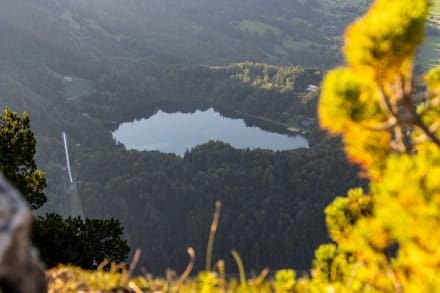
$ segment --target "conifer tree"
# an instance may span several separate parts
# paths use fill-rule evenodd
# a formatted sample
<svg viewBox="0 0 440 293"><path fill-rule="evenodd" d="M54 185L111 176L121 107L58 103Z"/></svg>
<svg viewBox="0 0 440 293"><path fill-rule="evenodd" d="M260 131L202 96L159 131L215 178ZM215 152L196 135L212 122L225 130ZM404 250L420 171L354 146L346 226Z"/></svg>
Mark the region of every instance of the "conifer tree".
<svg viewBox="0 0 440 293"><path fill-rule="evenodd" d="M26 200L33 209L37 209L43 205L46 201L46 197L43 191L46 186L45 174L40 170L38 170L34 159L36 143L33 133L30 128L30 122L29 115L25 112L21 117L16 113L11 111L6 107L0 117L0 170L8 180L10 180L25 198Z"/></svg>
<svg viewBox="0 0 440 293"><path fill-rule="evenodd" d="M342 136L348 157L362 167L363 173L370 181L368 192L361 189L350 190L347 197L338 198L325 210L329 233L335 244L324 245L317 249L311 282L302 282L303 286L326 292L406 292L440 292L440 67L432 69L425 75L426 91L422 92L416 90L413 72L416 52L424 38L425 23L431 3L426 0L376 0L367 13L350 25L345 34L345 44L343 50L347 65L329 72L324 82L319 107L320 124L331 133Z"/></svg>
<svg viewBox="0 0 440 293"><path fill-rule="evenodd" d="M64 219L60 216L55 214L47 214L46 217L39 217L35 219L33 234L33 241L39 249L43 260L47 266L54 266L61 262L75 264L87 268L93 268L106 258L115 261L123 261L129 253L129 247L126 240L122 239L123 228L119 221L112 219L88 219L72 218ZM45 203L46 199L44 192L46 185L45 176L43 172L37 168L34 158L35 154L36 142L34 135L30 127L30 120L26 111L21 117L16 113L5 108L0 118L0 170L8 180L12 182L20 192L32 209L37 209Z"/></svg>

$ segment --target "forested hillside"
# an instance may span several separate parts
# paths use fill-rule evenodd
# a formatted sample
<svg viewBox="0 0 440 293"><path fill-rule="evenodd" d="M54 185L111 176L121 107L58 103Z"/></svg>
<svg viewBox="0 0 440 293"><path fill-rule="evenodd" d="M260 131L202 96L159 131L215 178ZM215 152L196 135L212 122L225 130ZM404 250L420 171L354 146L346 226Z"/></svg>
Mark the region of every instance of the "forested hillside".
<svg viewBox="0 0 440 293"><path fill-rule="evenodd" d="M348 165L337 141L330 142L311 125L309 132L310 148L285 152L254 150L238 150L216 141L193 149L182 158L169 154L129 151L114 142L110 132L121 122L150 116L158 109L179 102L178 110L189 112L212 106L226 116L246 118L246 123L266 128L265 122L284 130L289 126L296 126L303 117L314 117L319 92L306 90L309 85L319 85L325 69L340 62L339 49L342 28L365 8L367 0L336 4L330 1L253 0L241 1L223 1L173 0L162 1L4 0L0 12L0 35L4 41L0 43L0 107L8 106L14 111L28 111L37 137L37 162L47 176L49 201L40 212L56 210L58 197L65 191L64 151L61 139L62 130L69 134L73 163L86 216L115 217L122 221L131 247L144 249L142 264L159 273L167 266L181 268L185 262L184 249L190 244L203 255L213 201L223 199L224 205L216 253L224 255L233 247L240 250L250 268L293 266L300 269L307 269L314 248L327 239L322 210L334 197L350 187L360 184L355 168Z"/></svg>
<svg viewBox="0 0 440 293"><path fill-rule="evenodd" d="M325 235L323 208L347 187L358 184L356 168L350 168L337 150L306 149L288 152L238 150L219 142L212 142L194 149L181 158L174 155L106 149L85 152L75 160L80 172L81 189L87 214L96 217L115 216L123 221L131 244L143 248L143 263L151 270L159 272L171 265L176 269L183 270L186 265L185 248L193 245L198 255L196 268L202 268L209 230L207 226L212 216L212 208L216 200L221 200L224 207L220 222L215 252L216 257L225 256L229 266L233 268L233 259L228 257L230 248L236 248L250 268L259 270L267 266L276 268L292 266L300 270L308 269L314 249L318 244L328 240Z"/></svg>
<svg viewBox="0 0 440 293"><path fill-rule="evenodd" d="M338 196L325 209L327 229L332 242L321 245L316 249L312 269L304 273L287 269L278 270L271 276L268 268L255 273L245 265L236 249L231 251L239 271L237 275L227 275L231 267L221 259L213 267L210 255L220 212L220 202L216 202L216 210L212 222L205 269L192 276L195 258L194 249L188 248L189 264L181 275L168 270L165 278L145 276L130 278L132 267L105 272L101 269L89 272L74 267L62 266L49 271L49 286L55 290L70 288L90 290L117 290L124 288L131 292L158 291L195 292L440 292L440 238L438 234L440 219L440 122L440 67L431 68L421 81L416 55L423 56L418 47L425 41L425 26L434 1L426 0L376 0L365 14L349 25L344 35L345 43L342 50L347 63L328 72L323 82L318 107L320 125L333 135L341 135L346 156L360 165L363 176L370 180L366 186L349 189L346 196ZM188 183L204 175L198 186L209 183L208 192L215 190L217 181L225 185L218 191L228 190L229 182L235 183L243 179L237 167L237 161L249 180L258 173L259 167L266 167L263 177L252 184L260 189L279 187L293 179L304 178L301 188L310 187L306 182L315 169L332 182L347 183L343 173L346 167L338 168L339 159L325 165L341 177L335 181L322 165L307 169L310 162L323 162L324 150L332 152L332 159L337 158L339 142L326 140L312 132L310 137L312 148L281 153L283 161L273 160L267 165L267 161L275 152L243 151L234 150L222 143L209 143L186 153L183 161L189 169L170 162L167 178L189 174ZM249 233L256 233L248 239L260 239L259 231L270 239L245 243L245 259L250 249L257 251L262 243L273 243L269 240L283 237L287 247L307 234L294 229L287 232L289 224L282 224L281 234L277 228L285 217L284 210L276 207L277 196L263 197L255 204L252 199L261 197L256 189L250 197L246 192L250 186L248 181L240 186L240 195L232 199L230 190L223 200L229 203L239 197L253 207L254 215L237 216L229 214L222 224L232 231L244 219L254 221L235 243L246 242ZM311 207L305 202L296 214L294 202L288 204L287 220L291 223L301 218L300 214ZM272 255L269 262L292 250L280 243L259 256ZM134 185L147 194L151 191L152 183L144 185L141 180L118 190L122 193ZM277 222L264 221L267 210L276 213ZM330 194L322 177L316 177L315 184ZM178 213L187 202L186 197L175 199L181 205L173 212ZM306 177L297 172L296 162L302 163ZM115 186L125 185L131 177L114 181ZM250 70L245 74L238 74L246 83L252 75ZM259 209L258 203L270 201L270 208ZM94 169L86 175L99 181ZM103 161L113 166L112 158L108 155ZM258 258L250 260L252 267L258 267ZM211 170L217 178L213 181L208 180ZM427 32L431 34L433 28L431 19ZM319 159L315 161L311 155L317 151ZM136 160L131 169L140 170ZM125 174L130 173L130 166L119 166L126 169ZM314 195L313 190L306 189L308 196ZM157 162L149 161L147 165L157 166ZM164 213L173 205L166 203ZM147 174L154 173L154 168L148 168ZM293 233L292 237L284 238L288 232ZM294 199L303 199L301 195L294 195ZM234 239L231 234L227 234L226 239ZM314 221L308 220L307 225L314 225ZM159 198L161 203L169 195ZM317 196L316 203L323 199ZM294 184L288 187L294 191Z"/></svg>
<svg viewBox="0 0 440 293"><path fill-rule="evenodd" d="M148 61L155 64L198 64L223 65L235 62L254 61L287 65L291 64L324 68L339 62L339 36L346 24L366 7L362 0L338 6L327 1L292 1L282 0L269 3L265 1L253 0L232 4L226 0L211 2L191 0L181 1L96 1L4 0L0 14L1 29L0 35L5 41L0 46L2 57L0 71L1 95L5 97L2 103L22 109L39 109L32 114L35 125L41 123L39 113L52 109L72 92L65 89L64 75L75 76L92 82L91 88L104 72L109 73L113 67L124 68L126 62ZM78 88L85 88L80 79ZM52 113L54 118L59 110Z"/></svg>
<svg viewBox="0 0 440 293"><path fill-rule="evenodd" d="M184 1L96 1L4 0L0 14L0 36L6 41L1 43L0 85L1 106L8 105L19 111L35 109L31 115L37 134L58 133L65 119L61 119L66 99L94 89L94 85L104 73L109 74L116 68L130 70L131 63L145 62L155 64L197 64L224 65L234 62L251 61L266 62L286 65L290 64L326 68L338 62L340 35L344 26L366 5L361 1L336 5L326 1L277 1L270 3L254 0L231 4L227 0L211 2L190 0ZM76 77L73 84L66 83L64 76ZM51 123L43 124L46 117L52 117ZM154 83L149 90L154 92Z"/></svg>

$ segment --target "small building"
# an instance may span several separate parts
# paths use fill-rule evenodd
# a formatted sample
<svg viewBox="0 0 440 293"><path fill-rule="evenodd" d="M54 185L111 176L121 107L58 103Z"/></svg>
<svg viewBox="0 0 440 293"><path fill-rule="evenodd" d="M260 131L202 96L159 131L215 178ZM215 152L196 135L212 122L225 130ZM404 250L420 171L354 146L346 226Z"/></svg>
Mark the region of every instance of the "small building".
<svg viewBox="0 0 440 293"><path fill-rule="evenodd" d="M318 86L310 84L309 84L307 88L305 89L310 92L314 92L318 90Z"/></svg>
<svg viewBox="0 0 440 293"><path fill-rule="evenodd" d="M301 129L293 127L291 127L287 128L288 131L292 133L300 133L301 131Z"/></svg>

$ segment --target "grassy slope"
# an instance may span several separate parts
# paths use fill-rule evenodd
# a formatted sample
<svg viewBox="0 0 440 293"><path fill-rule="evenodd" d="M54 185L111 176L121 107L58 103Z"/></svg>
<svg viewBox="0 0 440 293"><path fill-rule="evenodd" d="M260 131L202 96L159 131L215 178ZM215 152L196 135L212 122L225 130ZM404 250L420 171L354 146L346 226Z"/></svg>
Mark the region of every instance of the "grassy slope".
<svg viewBox="0 0 440 293"><path fill-rule="evenodd" d="M92 82L85 79L73 77L71 81L63 80L64 92L65 96L70 99L81 96L81 95L86 94L94 90L94 85Z"/></svg>
<svg viewBox="0 0 440 293"><path fill-rule="evenodd" d="M279 28L261 22L249 20L242 20L239 25L240 30L245 31L247 31L251 33L256 33L260 36L263 36L266 32L270 31L274 33L275 35L279 36L281 33Z"/></svg>
<svg viewBox="0 0 440 293"><path fill-rule="evenodd" d="M360 6L364 6L370 1L368 0L354 0L344 1L326 0L319 0L319 3L324 7L331 8L340 7L344 5L350 5L359 7Z"/></svg>
<svg viewBox="0 0 440 293"><path fill-rule="evenodd" d="M280 43L273 46L273 54L276 56L284 56L288 55L288 50L299 52L308 48L313 45L324 45L317 42L314 43L309 40L297 38L290 35L276 26L260 21L248 19L243 19L235 25L239 30L246 33L263 37L266 33L271 32L278 39L282 40ZM320 5L316 7L317 11L332 18L337 18L344 8L351 7L357 7L361 8L365 7L369 0L351 0L345 1L323 0L319 0ZM289 21L298 25L299 26L306 24L307 25L316 25L307 21L307 18L294 18ZM317 30L321 26L316 26ZM323 46L328 47L328 44Z"/></svg>

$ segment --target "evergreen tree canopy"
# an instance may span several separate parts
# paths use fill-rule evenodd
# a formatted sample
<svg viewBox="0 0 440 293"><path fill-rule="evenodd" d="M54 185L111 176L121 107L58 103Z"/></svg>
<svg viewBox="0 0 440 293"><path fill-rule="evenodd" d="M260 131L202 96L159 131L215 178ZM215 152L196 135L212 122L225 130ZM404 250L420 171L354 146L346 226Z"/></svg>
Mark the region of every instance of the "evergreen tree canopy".
<svg viewBox="0 0 440 293"><path fill-rule="evenodd" d="M129 248L126 241L122 239L123 229L119 221L112 219L106 220L73 218L63 219L60 215L54 214L47 214L45 218L39 217L35 223L33 237L35 242L40 250L42 259L48 267L53 267L60 263L67 264L74 264L86 269L96 268L105 258L115 262L121 262L125 260L129 252Z"/></svg>
<svg viewBox="0 0 440 293"><path fill-rule="evenodd" d="M369 192L360 189L350 190L347 197L336 199L326 210L328 230L332 239L337 245L323 245L317 250L312 279L307 285L321 290L341 292L438 292L440 288L440 182L440 76L440 68L433 69L425 77L427 91L418 93L413 76L415 54L424 37L424 25L431 2L424 0L376 0L366 15L356 21L346 30L344 51L348 65L329 72L325 80L319 106L320 124L331 133L342 135L348 157L362 166L364 175L370 179Z"/></svg>
<svg viewBox="0 0 440 293"><path fill-rule="evenodd" d="M45 174L40 170L38 170L34 159L36 142L33 133L30 128L30 122L28 114L24 112L21 118L17 113L11 111L6 107L0 117L0 169L6 178L10 180L25 198L26 200L33 209L37 209L45 203L46 197L43 191L46 186Z"/></svg>
<svg viewBox="0 0 440 293"><path fill-rule="evenodd" d="M87 268L95 267L106 258L115 261L122 261L127 257L129 250L126 240L121 239L123 229L119 221L113 219L107 220L71 218L63 219L60 215L48 214L45 218L41 217L36 219L33 234L34 242L40 250L44 262L49 266L53 266L61 262L74 264ZM26 112L20 117L6 107L0 117L0 169L3 173L18 189L32 208L36 209L42 206L46 200L43 190L46 186L45 176L43 172L37 169L34 158L36 143L34 135L30 128L30 120Z"/></svg>

